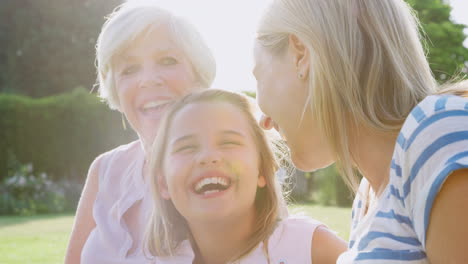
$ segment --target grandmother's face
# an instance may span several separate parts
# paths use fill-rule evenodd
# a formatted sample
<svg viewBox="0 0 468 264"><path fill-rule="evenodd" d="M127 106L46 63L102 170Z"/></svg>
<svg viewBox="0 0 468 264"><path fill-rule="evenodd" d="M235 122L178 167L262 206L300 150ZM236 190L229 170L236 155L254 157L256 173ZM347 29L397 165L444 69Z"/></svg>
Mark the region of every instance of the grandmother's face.
<svg viewBox="0 0 468 264"><path fill-rule="evenodd" d="M114 66L116 90L119 99L120 109L132 127L138 134L145 144L151 144L155 137L162 116L173 101L191 92L198 87L196 77L190 62L185 56L182 51L172 40L168 29L164 26L160 26L139 38L116 59Z"/></svg>

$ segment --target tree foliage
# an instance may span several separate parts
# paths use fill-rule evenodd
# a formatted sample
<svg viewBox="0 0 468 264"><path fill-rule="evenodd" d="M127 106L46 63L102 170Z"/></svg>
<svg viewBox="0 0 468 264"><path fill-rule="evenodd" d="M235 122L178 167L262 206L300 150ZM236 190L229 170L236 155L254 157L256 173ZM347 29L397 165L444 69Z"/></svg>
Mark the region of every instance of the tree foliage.
<svg viewBox="0 0 468 264"><path fill-rule="evenodd" d="M35 97L44 96L69 91L78 86L91 88L95 81L94 50L97 37L106 15L122 1L115 0L1 0L0 5L0 61L0 92L15 92Z"/></svg>
<svg viewBox="0 0 468 264"><path fill-rule="evenodd" d="M448 4L441 0L406 0L416 11L426 36L429 62L432 70L435 76L440 82L457 76L462 71L466 72L466 67L468 60L468 49L462 45L466 37L463 31L466 25L454 23L450 18L450 14L452 9Z"/></svg>
<svg viewBox="0 0 468 264"><path fill-rule="evenodd" d="M0 92L8 92L19 93L35 97L39 97L69 91L78 86L91 88L95 82L94 51L95 43L100 29L104 21L104 17L123 0L0 0L0 73ZM417 11L424 30L428 38L428 55L432 70L439 80L444 80L453 76L462 69L468 60L468 49L462 46L465 36L463 32L464 25L453 23L450 19L451 7L441 0L406 0Z"/></svg>

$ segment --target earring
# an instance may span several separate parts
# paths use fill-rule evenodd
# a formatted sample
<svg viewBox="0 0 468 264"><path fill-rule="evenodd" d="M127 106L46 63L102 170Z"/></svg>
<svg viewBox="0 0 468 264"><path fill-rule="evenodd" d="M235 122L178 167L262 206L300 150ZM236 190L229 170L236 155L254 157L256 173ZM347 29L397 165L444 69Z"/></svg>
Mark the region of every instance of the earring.
<svg viewBox="0 0 468 264"><path fill-rule="evenodd" d="M303 79L303 77L304 77L302 73L298 73L298 77L299 79Z"/></svg>
<svg viewBox="0 0 468 264"><path fill-rule="evenodd" d="M123 128L125 130L127 130L125 119L123 112L121 115Z"/></svg>

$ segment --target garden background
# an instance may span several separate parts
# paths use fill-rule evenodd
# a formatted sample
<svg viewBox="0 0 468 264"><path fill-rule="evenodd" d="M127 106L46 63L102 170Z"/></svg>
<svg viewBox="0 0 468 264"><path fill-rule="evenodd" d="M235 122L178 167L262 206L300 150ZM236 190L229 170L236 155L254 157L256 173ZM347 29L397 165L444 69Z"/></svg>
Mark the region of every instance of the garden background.
<svg viewBox="0 0 468 264"><path fill-rule="evenodd" d="M76 207L89 165L97 155L120 145L136 139L136 134L129 129L123 130L120 112L111 111L97 98L95 88L94 49L97 37L105 15L121 2L117 0L1 0L0 5L0 263L58 263L62 262ZM468 50L463 44L466 38L464 33L465 25L456 23L451 16L451 7L447 1L437 0L407 0L418 12L425 33L428 56L433 73L441 83L454 78L465 78L468 71ZM292 186L293 209L301 208L305 213L326 223L346 239L349 233L350 205L352 196L333 166L313 173L295 172ZM254 87L248 86L238 89L255 97Z"/></svg>

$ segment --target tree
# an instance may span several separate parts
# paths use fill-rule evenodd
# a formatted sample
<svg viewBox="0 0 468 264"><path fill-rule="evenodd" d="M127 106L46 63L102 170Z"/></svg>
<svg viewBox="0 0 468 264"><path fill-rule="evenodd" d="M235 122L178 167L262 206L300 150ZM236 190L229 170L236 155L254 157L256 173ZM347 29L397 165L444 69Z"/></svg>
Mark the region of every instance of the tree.
<svg viewBox="0 0 468 264"><path fill-rule="evenodd" d="M427 38L428 58L432 70L435 76L440 82L454 77L464 69L465 65L468 61L468 49L462 45L466 37L463 31L466 26L461 24L456 24L450 20L450 13L452 9L449 5L441 0L407 0L408 3L416 10Z"/></svg>
<svg viewBox="0 0 468 264"><path fill-rule="evenodd" d="M66 91L70 91L77 86L91 88L96 79L94 63L94 49L97 37L106 15L122 1L118 0L25 0L1 0L0 5L0 58L3 62L0 66L0 92L14 92L36 97L49 95Z"/></svg>

